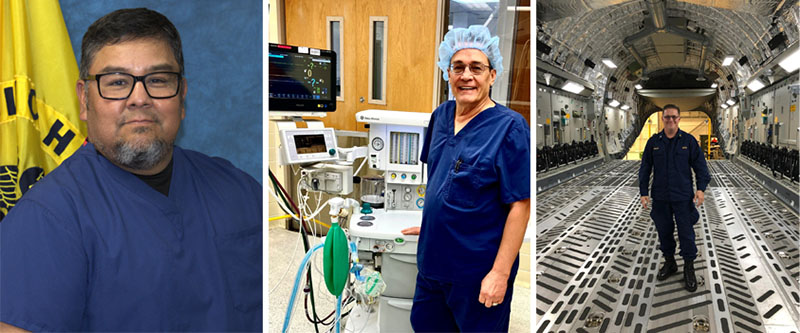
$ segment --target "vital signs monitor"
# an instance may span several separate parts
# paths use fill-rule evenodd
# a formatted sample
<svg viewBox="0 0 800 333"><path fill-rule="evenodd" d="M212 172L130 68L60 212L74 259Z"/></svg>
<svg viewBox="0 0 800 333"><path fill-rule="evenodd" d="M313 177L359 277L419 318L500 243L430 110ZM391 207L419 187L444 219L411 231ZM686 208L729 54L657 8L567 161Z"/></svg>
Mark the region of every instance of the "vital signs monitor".
<svg viewBox="0 0 800 333"><path fill-rule="evenodd" d="M334 51L270 43L268 59L269 63L269 102L268 106L270 111L325 112L331 112L336 110L336 55Z"/></svg>

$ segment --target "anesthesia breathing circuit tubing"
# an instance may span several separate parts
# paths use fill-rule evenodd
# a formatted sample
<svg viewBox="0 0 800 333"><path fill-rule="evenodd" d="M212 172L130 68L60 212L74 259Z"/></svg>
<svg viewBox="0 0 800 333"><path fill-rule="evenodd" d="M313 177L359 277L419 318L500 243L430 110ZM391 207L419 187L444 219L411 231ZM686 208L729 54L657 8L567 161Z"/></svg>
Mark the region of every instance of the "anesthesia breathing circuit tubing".
<svg viewBox="0 0 800 333"><path fill-rule="evenodd" d="M282 332L284 333L288 331L289 324L291 320L292 311L303 273L306 268L309 264L309 260L314 252L324 247L324 242L315 246L306 253L298 269L295 281L293 287L284 322ZM334 322L336 328L336 332L339 333L341 325L340 321L341 319L341 294L337 298L336 312ZM351 249L355 248L355 243L351 242ZM358 271L355 275L359 276Z"/></svg>
<svg viewBox="0 0 800 333"><path fill-rule="evenodd" d="M288 327L291 319L292 311L300 282L303 272L309 263L309 259L314 252L324 247L324 244L318 244L308 251L304 257L298 270L295 282L292 290L290 299L285 317L284 323L282 331L284 333L288 331ZM339 308L337 304L337 310Z"/></svg>

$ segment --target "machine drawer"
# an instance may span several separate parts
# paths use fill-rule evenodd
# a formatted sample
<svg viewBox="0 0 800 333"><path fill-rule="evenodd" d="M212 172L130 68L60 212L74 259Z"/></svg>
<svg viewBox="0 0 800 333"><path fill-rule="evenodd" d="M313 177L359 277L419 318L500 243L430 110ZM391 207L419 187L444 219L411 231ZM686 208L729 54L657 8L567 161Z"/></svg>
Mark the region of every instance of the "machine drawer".
<svg viewBox="0 0 800 333"><path fill-rule="evenodd" d="M413 299L415 288L416 278L418 270L417 265L416 255L392 253L382 253L382 264L381 273L386 284L386 288L383 294L384 296Z"/></svg>

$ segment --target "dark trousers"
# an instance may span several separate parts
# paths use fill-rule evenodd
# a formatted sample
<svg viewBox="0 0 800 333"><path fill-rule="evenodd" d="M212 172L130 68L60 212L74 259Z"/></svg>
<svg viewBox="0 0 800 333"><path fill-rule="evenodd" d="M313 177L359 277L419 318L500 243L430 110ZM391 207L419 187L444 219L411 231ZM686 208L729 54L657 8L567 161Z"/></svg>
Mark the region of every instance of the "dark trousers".
<svg viewBox="0 0 800 333"><path fill-rule="evenodd" d="M427 278L418 273L415 292L411 314L411 323L415 332L504 332L508 331L513 290L513 278L509 280L507 290L503 301L500 305L487 308L479 302L480 282L468 285L458 285Z"/></svg>
<svg viewBox="0 0 800 333"><path fill-rule="evenodd" d="M692 201L670 201L652 200L652 207L650 215L654 222L658 233L660 244L660 249L664 256L674 256L676 248L676 243L673 233L677 224L678 236L680 243L680 256L684 258L684 261L695 259L697 254L697 248L695 244L695 234L693 226L700 217Z"/></svg>

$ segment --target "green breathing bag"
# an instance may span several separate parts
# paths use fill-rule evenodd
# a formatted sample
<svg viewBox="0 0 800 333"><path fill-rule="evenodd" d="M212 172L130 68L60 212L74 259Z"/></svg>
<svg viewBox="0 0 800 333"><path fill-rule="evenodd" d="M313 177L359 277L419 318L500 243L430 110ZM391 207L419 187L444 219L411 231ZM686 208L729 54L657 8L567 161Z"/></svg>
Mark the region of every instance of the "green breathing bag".
<svg viewBox="0 0 800 333"><path fill-rule="evenodd" d="M323 250L323 271L327 289L333 296L340 296L343 290L349 275L349 255L347 238L343 230L339 227L338 223L334 222L328 232L326 238Z"/></svg>

